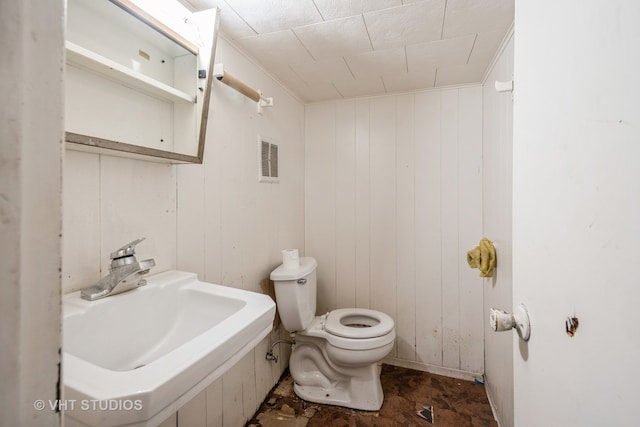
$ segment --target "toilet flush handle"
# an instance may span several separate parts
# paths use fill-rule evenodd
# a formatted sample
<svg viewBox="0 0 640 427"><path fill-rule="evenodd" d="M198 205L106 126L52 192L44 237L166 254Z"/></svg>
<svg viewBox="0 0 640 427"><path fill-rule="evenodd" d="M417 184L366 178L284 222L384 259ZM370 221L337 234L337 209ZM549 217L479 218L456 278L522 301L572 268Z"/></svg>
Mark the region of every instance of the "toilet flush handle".
<svg viewBox="0 0 640 427"><path fill-rule="evenodd" d="M307 279L305 278L301 278L297 280L297 283L300 285L305 285L307 283Z"/></svg>

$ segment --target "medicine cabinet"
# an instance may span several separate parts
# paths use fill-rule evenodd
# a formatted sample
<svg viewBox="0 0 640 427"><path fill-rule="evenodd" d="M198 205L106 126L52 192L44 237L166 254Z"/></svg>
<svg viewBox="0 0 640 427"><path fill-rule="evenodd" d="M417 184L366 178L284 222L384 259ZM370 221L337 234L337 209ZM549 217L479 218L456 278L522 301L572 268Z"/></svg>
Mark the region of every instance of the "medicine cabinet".
<svg viewBox="0 0 640 427"><path fill-rule="evenodd" d="M193 13L186 10L176 20L176 13L163 19L144 10L132 0L68 0L67 12L65 88L65 131L66 148L175 163L202 162L210 92L219 18L217 8Z"/></svg>

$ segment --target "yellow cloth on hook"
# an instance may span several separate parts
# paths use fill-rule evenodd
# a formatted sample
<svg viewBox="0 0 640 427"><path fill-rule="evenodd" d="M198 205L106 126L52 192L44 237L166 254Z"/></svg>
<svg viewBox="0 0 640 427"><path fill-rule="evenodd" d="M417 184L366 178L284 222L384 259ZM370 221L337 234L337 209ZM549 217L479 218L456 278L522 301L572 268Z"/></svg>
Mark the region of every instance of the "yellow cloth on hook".
<svg viewBox="0 0 640 427"><path fill-rule="evenodd" d="M496 255L495 248L492 242L485 238L483 238L475 248L467 252L467 262L471 268L477 268L481 271L480 277L493 277L493 270L496 265Z"/></svg>

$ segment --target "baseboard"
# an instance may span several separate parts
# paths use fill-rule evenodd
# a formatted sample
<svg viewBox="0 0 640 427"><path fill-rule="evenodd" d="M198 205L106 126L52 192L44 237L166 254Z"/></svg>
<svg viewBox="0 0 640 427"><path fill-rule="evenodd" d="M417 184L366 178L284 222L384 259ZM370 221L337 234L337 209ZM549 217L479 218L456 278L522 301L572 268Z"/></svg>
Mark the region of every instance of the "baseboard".
<svg viewBox="0 0 640 427"><path fill-rule="evenodd" d="M386 363L391 365L432 373L437 375L441 375L459 379L471 381L478 380L483 381L483 375L478 373L469 372L437 365L430 364L412 361L392 357L388 357L383 359L382 363Z"/></svg>
<svg viewBox="0 0 640 427"><path fill-rule="evenodd" d="M502 424L500 419L495 415L498 413L496 407L494 403L494 399L492 395L491 390L485 378L485 391L492 411L494 418L496 421L498 425L498 427L502 427Z"/></svg>

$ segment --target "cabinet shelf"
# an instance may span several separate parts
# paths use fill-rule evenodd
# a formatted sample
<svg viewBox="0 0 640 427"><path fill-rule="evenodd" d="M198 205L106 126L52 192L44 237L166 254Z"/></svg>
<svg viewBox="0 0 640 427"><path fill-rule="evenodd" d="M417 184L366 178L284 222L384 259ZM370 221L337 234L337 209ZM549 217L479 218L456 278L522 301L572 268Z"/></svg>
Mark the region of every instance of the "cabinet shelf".
<svg viewBox="0 0 640 427"><path fill-rule="evenodd" d="M155 97L160 98L173 103L196 103L195 97L174 88L166 84L135 71L119 63L98 54L69 41L66 41L65 45L66 49L67 62L80 68L91 70L105 76L117 81L128 87L136 89Z"/></svg>

